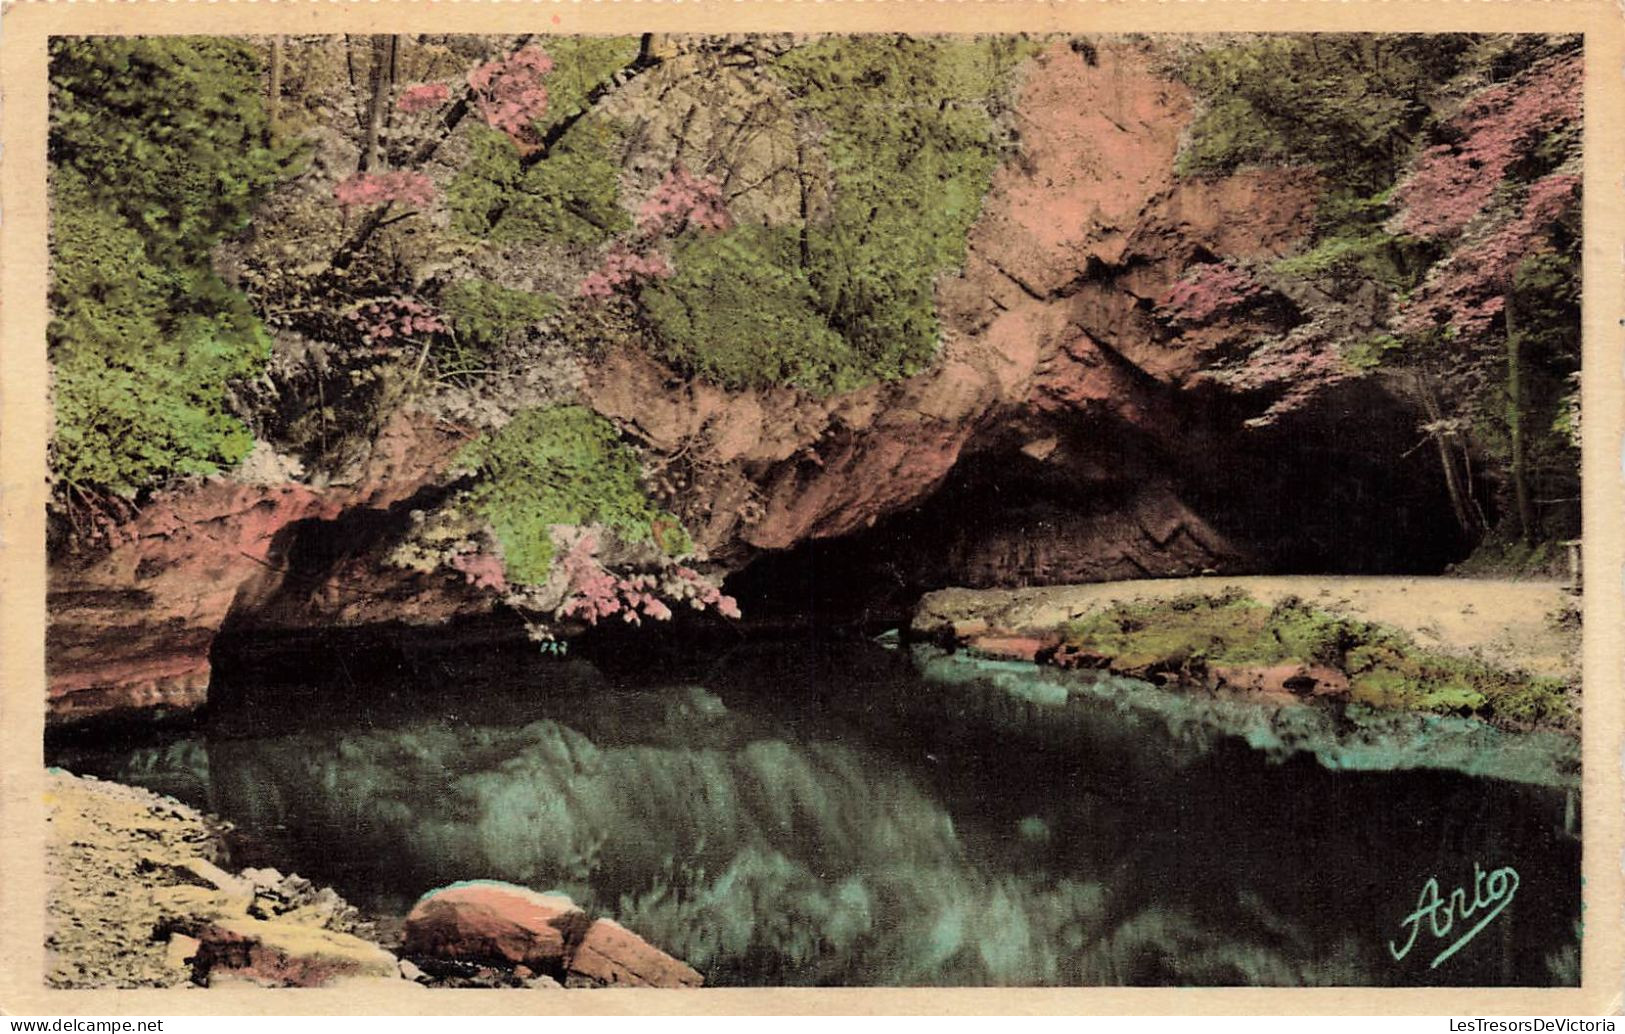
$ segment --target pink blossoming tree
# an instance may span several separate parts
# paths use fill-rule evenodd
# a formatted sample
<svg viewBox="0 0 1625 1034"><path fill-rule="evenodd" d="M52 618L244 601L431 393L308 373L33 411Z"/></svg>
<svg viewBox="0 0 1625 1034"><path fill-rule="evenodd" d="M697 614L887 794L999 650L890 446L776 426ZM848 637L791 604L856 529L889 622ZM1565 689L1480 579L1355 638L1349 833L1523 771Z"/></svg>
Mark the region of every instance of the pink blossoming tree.
<svg viewBox="0 0 1625 1034"><path fill-rule="evenodd" d="M680 164L667 174L639 209L635 234L612 248L599 266L584 277L577 289L581 296L593 301L604 301L617 294L624 294L641 284L669 277L674 273L669 261L659 249L660 242L688 230L720 232L734 225L719 184L710 178L696 177Z"/></svg>
<svg viewBox="0 0 1625 1034"><path fill-rule="evenodd" d="M1458 397L1455 414L1443 413L1430 425L1441 433L1457 434L1477 418L1496 412L1505 427L1511 486L1521 539L1533 543L1537 523L1527 461L1525 328L1516 307L1520 274L1534 263L1572 244L1573 235L1563 228L1578 210L1581 181L1577 169L1582 80L1581 57L1568 53L1538 62L1510 81L1485 88L1470 98L1446 128L1451 139L1425 151L1394 192L1400 208L1394 228L1442 243L1448 251L1396 313L1395 328L1433 353L1433 362L1448 369Z"/></svg>
<svg viewBox="0 0 1625 1034"><path fill-rule="evenodd" d="M527 47L508 57L478 65L469 74L468 81L480 113L488 125L508 135L522 155L536 150L542 142L535 124L547 111L549 93L543 81L553 69L552 59L538 47Z"/></svg>

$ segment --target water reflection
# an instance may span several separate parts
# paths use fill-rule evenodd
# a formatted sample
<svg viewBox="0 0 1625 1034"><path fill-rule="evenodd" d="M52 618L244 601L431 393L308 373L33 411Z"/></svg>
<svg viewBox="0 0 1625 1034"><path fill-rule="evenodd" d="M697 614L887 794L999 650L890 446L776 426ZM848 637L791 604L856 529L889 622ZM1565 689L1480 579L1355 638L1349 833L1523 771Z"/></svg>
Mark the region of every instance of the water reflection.
<svg viewBox="0 0 1625 1034"><path fill-rule="evenodd" d="M705 971L711 984L1237 984L1546 983L1575 980L1578 844L1562 830L1562 794L1440 773L1369 775L1330 772L1305 758L1278 764L1236 742L1157 730L1121 710L968 682L953 687L922 680L903 654L852 647L741 651L683 679L607 676L582 663L460 671L457 685L373 687L342 699L324 690L290 707L221 716L213 733L113 752L68 751L59 764L160 790L236 821L273 864L331 884L365 908L398 913L426 888L486 876L566 891ZM1524 878L1518 901L1445 967L1429 972L1421 952L1399 965L1384 950L1430 874L1453 887L1474 864L1515 864Z"/></svg>

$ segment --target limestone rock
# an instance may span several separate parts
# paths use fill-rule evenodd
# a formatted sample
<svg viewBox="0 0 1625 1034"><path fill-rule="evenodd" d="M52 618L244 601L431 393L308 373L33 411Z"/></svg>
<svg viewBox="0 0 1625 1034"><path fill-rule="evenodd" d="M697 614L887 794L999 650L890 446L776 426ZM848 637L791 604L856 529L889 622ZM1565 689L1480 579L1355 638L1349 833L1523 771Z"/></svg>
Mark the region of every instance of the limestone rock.
<svg viewBox="0 0 1625 1034"><path fill-rule="evenodd" d="M201 943L198 939L184 934L177 933L170 936L166 944L165 959L170 966L180 970L191 971Z"/></svg>
<svg viewBox="0 0 1625 1034"><path fill-rule="evenodd" d="M196 972L207 974L211 986L222 976L244 979L266 986L287 987L322 987L341 979L385 977L400 980L397 958L384 949L352 935L281 920L262 920L245 917L219 919L201 931L196 957Z"/></svg>

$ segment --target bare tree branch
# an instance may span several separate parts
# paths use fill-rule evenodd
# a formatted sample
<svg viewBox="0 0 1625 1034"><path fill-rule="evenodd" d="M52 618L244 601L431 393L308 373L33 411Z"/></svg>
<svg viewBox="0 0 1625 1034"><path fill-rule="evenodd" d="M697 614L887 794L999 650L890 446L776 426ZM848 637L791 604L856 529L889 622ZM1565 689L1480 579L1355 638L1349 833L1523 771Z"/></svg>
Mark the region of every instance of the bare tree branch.
<svg viewBox="0 0 1625 1034"><path fill-rule="evenodd" d="M419 166L428 161L467 115L475 98L475 92L469 87L464 93L446 112L437 131L429 135L411 154L407 163L408 167ZM339 269L347 268L359 251L384 224L391 206L387 204L374 209L344 244L334 254L329 267ZM516 38L512 53L522 50L533 39L529 33Z"/></svg>

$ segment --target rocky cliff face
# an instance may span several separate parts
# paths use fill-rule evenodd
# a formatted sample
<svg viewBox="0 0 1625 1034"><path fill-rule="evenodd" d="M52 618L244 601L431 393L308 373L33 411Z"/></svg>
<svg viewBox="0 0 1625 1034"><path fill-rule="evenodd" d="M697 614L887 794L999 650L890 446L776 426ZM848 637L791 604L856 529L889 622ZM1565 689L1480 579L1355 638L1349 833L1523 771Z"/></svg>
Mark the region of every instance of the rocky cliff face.
<svg viewBox="0 0 1625 1034"><path fill-rule="evenodd" d="M580 397L639 447L647 469L681 474L672 504L702 552L723 573L814 541L861 540L921 512L909 533L918 566L971 585L1049 582L1253 569L1293 553L1292 530L1335 501L1312 483L1325 459L1261 459L1260 436L1336 439L1366 408L1404 405L1379 386L1358 382L1299 425L1254 432L1242 424L1266 402L1208 376L1262 336L1282 336L1350 316L1348 304L1262 292L1224 315L1180 320L1166 306L1196 271L1290 254L1308 233L1318 191L1313 175L1289 169L1250 170L1222 179L1181 179L1174 164L1194 101L1167 70L1168 55L1138 42L1075 48L1060 41L1025 63L1010 117L1020 143L996 172L969 237L963 269L935 285L942 339L936 360L919 375L825 398L786 388L731 390L681 375L632 345L595 357L580 370ZM456 573L419 573L384 562L418 511L431 510L461 478L452 459L469 432L422 409L394 414L369 451L336 477L261 484L220 478L156 500L103 556L59 561L51 574L50 709L54 721L128 710L188 710L205 700L214 640L221 627L297 627L440 621L489 610L493 600ZM635 88L709 96L718 64L673 59ZM1288 489L1272 504L1235 498L1235 483L1257 473ZM717 127L700 118L672 130L715 135ZM635 147L626 174L639 173Z"/></svg>
<svg viewBox="0 0 1625 1034"><path fill-rule="evenodd" d="M405 412L387 426L342 481L319 487L297 482L258 484L223 478L159 498L121 531L110 550L85 562L59 561L51 570L48 631L49 717L54 721L139 712L178 713L204 704L211 677L211 653L217 632L234 614L253 613L279 601L290 610L306 603L310 620L363 622L393 620L443 621L482 604L442 590L422 593L405 571L369 569L369 576L351 581L345 576L346 561L371 543L363 533L321 557L294 564L303 543L347 522L389 525L388 515L433 492L461 435ZM424 612L387 604L418 599Z"/></svg>
<svg viewBox="0 0 1625 1034"><path fill-rule="evenodd" d="M714 551L781 550L808 539L845 535L918 502L941 484L965 450L997 438L1084 481L1120 478L1100 452L1125 432L1177 447L1183 435L1174 393L1254 327L1232 324L1174 337L1157 324L1151 309L1198 257L1283 255L1306 233L1315 198L1313 179L1272 170L1219 181L1178 181L1173 162L1192 107L1187 93L1154 70L1154 57L1131 47L1102 49L1088 61L1062 43L1033 61L1017 101L1023 141L1020 157L999 170L970 238L965 270L937 285L944 337L938 364L923 375L823 402L786 390L740 393L672 380L670 372L643 354L620 353L589 371L586 392L591 404L662 454L685 453L699 472L692 495L710 505L698 537Z"/></svg>

